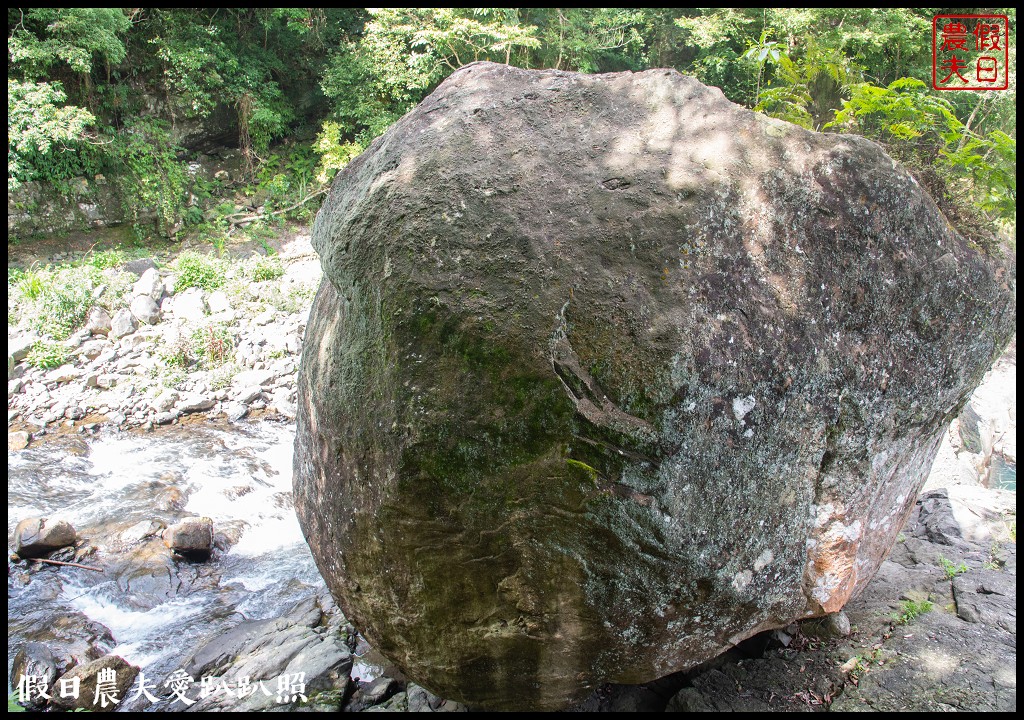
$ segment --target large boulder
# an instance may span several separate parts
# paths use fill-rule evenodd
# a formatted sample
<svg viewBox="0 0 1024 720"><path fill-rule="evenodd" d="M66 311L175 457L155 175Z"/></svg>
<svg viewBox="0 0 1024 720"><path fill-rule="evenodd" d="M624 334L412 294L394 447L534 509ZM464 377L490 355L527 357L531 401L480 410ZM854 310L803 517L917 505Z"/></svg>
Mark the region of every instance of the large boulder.
<svg viewBox="0 0 1024 720"><path fill-rule="evenodd" d="M742 109L698 81L667 70L592 76L475 63L460 70L341 172L315 223L313 240L326 273L312 308L299 376L295 476L295 506L319 569L345 612L411 679L443 697L489 708L558 708L600 682L638 683L698 664L759 631L839 610L874 574L911 510L945 430L1010 337L1015 323L1015 260L978 253L952 229L917 182L877 145L860 137L819 134Z"/></svg>

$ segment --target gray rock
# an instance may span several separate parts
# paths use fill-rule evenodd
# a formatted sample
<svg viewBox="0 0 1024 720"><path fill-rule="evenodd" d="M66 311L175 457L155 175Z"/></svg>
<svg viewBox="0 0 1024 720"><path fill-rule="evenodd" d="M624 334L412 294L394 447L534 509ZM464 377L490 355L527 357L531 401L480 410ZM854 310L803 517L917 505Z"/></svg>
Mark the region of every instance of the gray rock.
<svg viewBox="0 0 1024 720"><path fill-rule="evenodd" d="M236 395L236 401L248 405L263 396L263 387L260 385L250 385L241 388ZM252 372L264 373L266 371L251 371ZM245 375L249 370L238 375ZM236 375L236 382L238 378Z"/></svg>
<svg viewBox="0 0 1024 720"><path fill-rule="evenodd" d="M197 393L193 393L182 398L177 405L177 409L181 414L186 414L208 410L214 407L217 401L212 397Z"/></svg>
<svg viewBox="0 0 1024 720"><path fill-rule="evenodd" d="M66 364L48 372L45 377L46 382L52 382L62 384L72 381L80 377L82 373L72 364Z"/></svg>
<svg viewBox="0 0 1024 720"><path fill-rule="evenodd" d="M47 689L52 689L57 676L57 665L53 654L47 646L41 643L29 642L19 648L14 658L11 673L11 685L15 688L19 687L22 677L31 677L38 687L40 685ZM37 707L43 706L46 701L43 697L37 696L32 699L30 705Z"/></svg>
<svg viewBox="0 0 1024 720"><path fill-rule="evenodd" d="M104 308L98 307L93 307L88 311L85 328L93 335L108 335L112 328L112 320L110 315Z"/></svg>
<svg viewBox="0 0 1024 720"><path fill-rule="evenodd" d="M179 417L180 413L176 410L170 410L172 411L157 412L152 418L152 422L156 425L163 425L171 423Z"/></svg>
<svg viewBox="0 0 1024 720"><path fill-rule="evenodd" d="M80 354L90 360L98 357L106 351L110 350L114 346L107 340L103 339L101 340L94 340L83 343L79 350Z"/></svg>
<svg viewBox="0 0 1024 720"><path fill-rule="evenodd" d="M207 314L207 308L202 290L195 288L189 288L174 296L170 305L171 311L176 318L190 324L195 324L201 322Z"/></svg>
<svg viewBox="0 0 1024 720"><path fill-rule="evenodd" d="M152 258L141 258L126 262L122 267L122 270L131 273L137 277L143 276L148 270L155 269L155 260Z"/></svg>
<svg viewBox="0 0 1024 720"><path fill-rule="evenodd" d="M224 413L230 423L237 422L242 419L247 415L249 410L247 406L240 402L234 402L227 404L224 408Z"/></svg>
<svg viewBox="0 0 1024 720"><path fill-rule="evenodd" d="M107 414L107 421L112 424L119 425L125 422L126 416L122 413L114 411Z"/></svg>
<svg viewBox="0 0 1024 720"><path fill-rule="evenodd" d="M207 299L208 303L209 309L212 314L229 312L232 308L230 302L225 292L217 290L211 293Z"/></svg>
<svg viewBox="0 0 1024 720"><path fill-rule="evenodd" d="M1016 584L1014 576L1003 571L983 569L970 571L954 578L952 582L952 588L958 616L967 622L978 623L1000 628L1014 635L1016 634Z"/></svg>
<svg viewBox="0 0 1024 720"><path fill-rule="evenodd" d="M46 518L27 518L19 522L15 530L15 552L21 557L41 557L57 549L73 545L77 539L77 533L71 524L63 520L50 520Z"/></svg>
<svg viewBox="0 0 1024 720"><path fill-rule="evenodd" d="M212 547L213 539L213 523L211 519L206 517L191 517L182 520L167 528L163 534L164 545L176 552L187 555L200 556L208 555Z"/></svg>
<svg viewBox="0 0 1024 720"><path fill-rule="evenodd" d="M86 417L86 410L82 407L78 405L72 405L67 408L64 414L65 418L76 421L80 420Z"/></svg>
<svg viewBox="0 0 1024 720"><path fill-rule="evenodd" d="M14 452L19 451L27 447L31 439L31 435L25 431L15 431L9 433L8 448L9 452Z"/></svg>
<svg viewBox="0 0 1024 720"><path fill-rule="evenodd" d="M277 376L272 370L261 370L240 371L233 379L232 384L236 387L243 388L243 393L250 393L248 389L256 386L261 387L270 387Z"/></svg>
<svg viewBox="0 0 1024 720"><path fill-rule="evenodd" d="M150 402L150 408L156 412L166 412L172 408L179 398L178 392L172 389L167 389Z"/></svg>
<svg viewBox="0 0 1024 720"><path fill-rule="evenodd" d="M126 545L133 545L149 538L158 536L166 526L162 521L154 520L141 521L121 532L118 537L121 542Z"/></svg>
<svg viewBox="0 0 1024 720"><path fill-rule="evenodd" d="M77 697L61 697L59 693L55 694L52 703L68 710L82 709L97 712L113 712L119 703L125 699L140 669L130 664L118 655L108 655L91 662L76 667L61 676L59 683L77 678L79 683L79 693ZM101 672L113 670L114 682L109 694L105 692L96 694Z"/></svg>
<svg viewBox="0 0 1024 720"><path fill-rule="evenodd" d="M9 378L12 367L26 358L34 345L38 341L38 337L33 334L8 337L8 356Z"/></svg>
<svg viewBox="0 0 1024 720"><path fill-rule="evenodd" d="M111 322L111 328L108 336L113 339L118 339L135 332L138 326L138 322L129 309L121 308L115 314Z"/></svg>
<svg viewBox="0 0 1024 720"><path fill-rule="evenodd" d="M20 392L23 388L25 384L21 378L16 378L9 381L8 386L8 395L9 399Z"/></svg>
<svg viewBox="0 0 1024 720"><path fill-rule="evenodd" d="M147 324L152 325L158 323L160 319L160 311L158 306L150 296L146 295L140 295L133 298L131 302L130 309L133 316L141 322Z"/></svg>
<svg viewBox="0 0 1024 720"><path fill-rule="evenodd" d="M133 297L143 296L148 297L155 302L159 302L163 295L164 291L164 285L158 271L154 268L150 268L145 271L138 281L134 284L132 292Z"/></svg>
<svg viewBox="0 0 1024 720"><path fill-rule="evenodd" d="M385 702L400 690L400 684L392 678L385 676L381 676L370 682L360 682L356 691L346 707L346 712L361 712L371 707Z"/></svg>
<svg viewBox="0 0 1024 720"><path fill-rule="evenodd" d="M871 580L911 512L953 412L963 404L1015 330L1015 261L1012 253L982 255L952 229L914 178L871 142L851 135L815 134L730 104L720 92L669 70L594 76L475 63L459 70L339 174L312 233L326 275L311 311L299 378L294 490L296 511L323 576L342 607L398 658L407 677L451 698L492 709L558 709L601 682L637 683L695 666L763 629L838 611Z"/></svg>
<svg viewBox="0 0 1024 720"><path fill-rule="evenodd" d="M431 693L418 685L410 683L406 690L408 706L408 712L467 712L466 706L454 701L445 700Z"/></svg>

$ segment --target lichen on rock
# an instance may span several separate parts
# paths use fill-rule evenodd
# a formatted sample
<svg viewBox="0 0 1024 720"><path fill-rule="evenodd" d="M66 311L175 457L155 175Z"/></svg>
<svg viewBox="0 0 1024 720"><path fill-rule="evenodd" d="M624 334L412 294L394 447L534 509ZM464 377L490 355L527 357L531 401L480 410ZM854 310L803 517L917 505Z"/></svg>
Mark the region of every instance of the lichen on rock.
<svg viewBox="0 0 1024 720"><path fill-rule="evenodd" d="M839 610L874 574L911 509L947 426L1011 336L1015 320L1015 260L980 255L949 227L924 190L876 144L858 137L817 134L744 110L695 80L667 70L593 76L475 63L459 70L340 174L316 221L313 240L326 273L311 313L299 379L295 475L295 507L321 573L348 616L412 679L440 696L488 708L558 708L603 682L638 683L696 665L759 631Z"/></svg>

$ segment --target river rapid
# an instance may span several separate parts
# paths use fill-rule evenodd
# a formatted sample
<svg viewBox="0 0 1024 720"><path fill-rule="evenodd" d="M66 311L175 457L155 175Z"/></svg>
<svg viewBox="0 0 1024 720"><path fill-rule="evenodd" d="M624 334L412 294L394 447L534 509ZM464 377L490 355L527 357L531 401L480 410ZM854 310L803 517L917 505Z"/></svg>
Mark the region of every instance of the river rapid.
<svg viewBox="0 0 1024 720"><path fill-rule="evenodd" d="M67 434L9 455L8 538L19 520L28 517L67 519L96 550L79 562L103 568L102 574L72 567L8 564L8 678L16 650L25 642L90 643L100 652L111 652L140 667L147 678L162 680L207 640L242 621L278 617L300 600L325 590L301 531L291 503L291 464L295 424L266 420L232 425L179 424L148 433L103 431L93 436ZM137 540L147 523L168 523L188 514L212 517L219 550L205 563L170 560L157 539ZM364 666L361 675L369 678L372 669Z"/></svg>

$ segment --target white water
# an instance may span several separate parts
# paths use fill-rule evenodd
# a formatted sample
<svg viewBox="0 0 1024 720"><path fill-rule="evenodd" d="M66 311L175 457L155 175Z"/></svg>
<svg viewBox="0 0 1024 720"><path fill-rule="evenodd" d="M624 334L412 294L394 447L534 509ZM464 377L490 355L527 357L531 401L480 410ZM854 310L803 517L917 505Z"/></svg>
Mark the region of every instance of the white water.
<svg viewBox="0 0 1024 720"><path fill-rule="evenodd" d="M295 426L266 422L235 426L229 431L194 425L162 429L148 435L104 434L90 438L61 438L9 456L9 539L18 520L35 515L67 520L101 549L83 563L105 568L114 556L103 549L123 527L169 515L158 510L161 494L171 485L188 496L183 513L212 517L215 528L241 527L241 535L228 552L214 555L206 564L186 567L186 573L206 573L202 583L150 608L129 602L110 569L103 574L70 568L45 567L33 573L27 586L9 573L9 663L23 641L38 639L45 642L45 628L57 618L82 615L109 628L115 640L113 652L142 667L148 678L160 677L179 667L207 638L244 620L280 616L295 602L323 587L294 513L291 501L291 460Z"/></svg>

